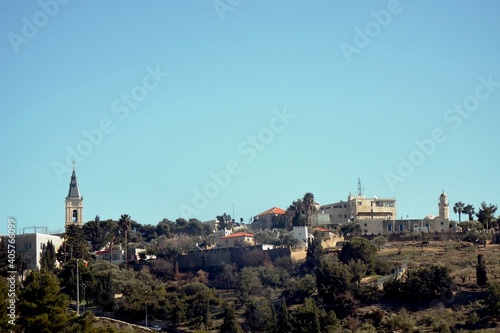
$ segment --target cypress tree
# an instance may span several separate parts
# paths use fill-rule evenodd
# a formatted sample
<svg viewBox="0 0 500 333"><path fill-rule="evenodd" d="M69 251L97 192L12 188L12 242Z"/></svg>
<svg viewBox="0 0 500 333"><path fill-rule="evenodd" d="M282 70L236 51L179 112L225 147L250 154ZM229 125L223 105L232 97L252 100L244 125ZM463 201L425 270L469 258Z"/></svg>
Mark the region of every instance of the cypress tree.
<svg viewBox="0 0 500 333"><path fill-rule="evenodd" d="M278 323L278 328L283 332L291 332L292 330L292 326L290 316L286 302L285 298L282 298L279 314L278 312L278 320L277 325Z"/></svg>
<svg viewBox="0 0 500 333"><path fill-rule="evenodd" d="M476 267L476 271L477 285L480 286L484 286L486 285L488 281L486 269L485 261L482 254L478 254L478 263Z"/></svg>
<svg viewBox="0 0 500 333"><path fill-rule="evenodd" d="M313 240L308 242L308 245L306 257L306 265L312 272L316 269L319 264L321 257L323 253L323 247L322 249L321 239L315 237Z"/></svg>
<svg viewBox="0 0 500 333"><path fill-rule="evenodd" d="M225 307L225 317L223 323L220 328L220 333L243 333L243 331L240 325L237 320L237 318L235 312L233 303L228 303Z"/></svg>
<svg viewBox="0 0 500 333"><path fill-rule="evenodd" d="M41 270L45 272L54 272L56 267L56 257L55 248L52 242L53 241L48 241L48 242L42 254L42 256L40 260Z"/></svg>

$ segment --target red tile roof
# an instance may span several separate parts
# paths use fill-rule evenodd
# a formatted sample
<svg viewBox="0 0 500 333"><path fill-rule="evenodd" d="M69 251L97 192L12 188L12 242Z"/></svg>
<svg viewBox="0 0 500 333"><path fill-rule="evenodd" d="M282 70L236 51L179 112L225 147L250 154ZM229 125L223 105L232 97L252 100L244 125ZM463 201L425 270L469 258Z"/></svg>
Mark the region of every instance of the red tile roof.
<svg viewBox="0 0 500 333"><path fill-rule="evenodd" d="M257 215L258 216L262 216L272 214L278 214L283 215L287 212L286 211L278 207L274 207L270 209Z"/></svg>
<svg viewBox="0 0 500 333"><path fill-rule="evenodd" d="M254 237L254 235L249 233L243 232L239 232L223 237L220 238L223 239L234 238L243 237Z"/></svg>
<svg viewBox="0 0 500 333"><path fill-rule="evenodd" d="M321 232L332 232L330 230L323 228L315 228L314 230Z"/></svg>
<svg viewBox="0 0 500 333"><path fill-rule="evenodd" d="M111 251L109 250L103 250L101 251L96 251L96 255L105 254L107 254ZM120 250L111 250L114 252L118 252L122 250Z"/></svg>

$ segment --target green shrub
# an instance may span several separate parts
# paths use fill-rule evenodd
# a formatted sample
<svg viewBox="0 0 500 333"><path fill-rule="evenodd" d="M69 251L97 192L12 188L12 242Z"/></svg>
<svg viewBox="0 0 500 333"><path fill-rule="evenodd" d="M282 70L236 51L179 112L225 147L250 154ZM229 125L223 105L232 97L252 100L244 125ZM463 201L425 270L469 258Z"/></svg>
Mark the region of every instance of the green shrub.
<svg viewBox="0 0 500 333"><path fill-rule="evenodd" d="M372 324L368 323L364 323L361 327L356 330L355 333L377 333L376 329Z"/></svg>
<svg viewBox="0 0 500 333"><path fill-rule="evenodd" d="M396 280L390 281L384 284L384 290L387 296L401 299L407 301L417 301L439 299L443 296L448 298L451 297L452 280L449 274L451 270L445 266L433 265L432 266L420 267L406 271L404 280Z"/></svg>
<svg viewBox="0 0 500 333"><path fill-rule="evenodd" d="M354 290L354 294L356 298L357 299L364 305L370 305L378 302L380 298L381 294L377 287L368 285L362 285L362 284L357 286Z"/></svg>
<svg viewBox="0 0 500 333"><path fill-rule="evenodd" d="M414 322L405 311L403 311L399 314L394 315L389 318L388 317L387 324L388 328L393 331L399 330L405 333L409 333L414 331L415 326Z"/></svg>
<svg viewBox="0 0 500 333"><path fill-rule="evenodd" d="M477 312L472 312L467 318L466 322L466 326L470 328L474 328L479 322L481 318L480 317Z"/></svg>

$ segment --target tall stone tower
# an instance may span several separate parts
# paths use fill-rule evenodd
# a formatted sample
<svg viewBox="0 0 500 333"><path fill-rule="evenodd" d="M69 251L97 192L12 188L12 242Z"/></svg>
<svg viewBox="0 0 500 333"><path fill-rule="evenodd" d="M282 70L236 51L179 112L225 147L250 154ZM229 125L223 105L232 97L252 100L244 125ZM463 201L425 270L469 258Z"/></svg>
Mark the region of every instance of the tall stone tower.
<svg viewBox="0 0 500 333"><path fill-rule="evenodd" d="M76 175L75 167L74 166L70 182L68 195L66 198L66 226L73 224L77 224L79 226L83 226L83 198L80 194Z"/></svg>
<svg viewBox="0 0 500 333"><path fill-rule="evenodd" d="M449 204L447 195L443 192L439 198L439 205L438 203L439 211L439 217L442 218L450 220L449 219Z"/></svg>

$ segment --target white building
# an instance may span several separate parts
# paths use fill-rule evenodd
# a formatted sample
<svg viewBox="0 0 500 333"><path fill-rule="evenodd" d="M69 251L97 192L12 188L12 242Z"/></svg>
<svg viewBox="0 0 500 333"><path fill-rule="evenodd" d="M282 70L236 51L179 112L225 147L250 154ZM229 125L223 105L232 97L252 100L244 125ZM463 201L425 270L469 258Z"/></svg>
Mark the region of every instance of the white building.
<svg viewBox="0 0 500 333"><path fill-rule="evenodd" d="M309 240L313 237L308 231L308 227L306 226L294 226L292 233L293 237L299 241L298 248L307 248Z"/></svg>
<svg viewBox="0 0 500 333"><path fill-rule="evenodd" d="M97 261L107 261L117 265L119 265L125 261L125 250L120 248L121 249L105 250L97 251L92 254L95 255ZM156 259L156 256L146 254L146 249L134 248L129 248L128 253L128 261L137 261L141 260L141 253L145 261L146 260L152 260ZM109 257L111 252L111 258Z"/></svg>
<svg viewBox="0 0 500 333"><path fill-rule="evenodd" d="M27 270L32 270L36 268L40 269L40 261L44 252L49 241L51 241L54 247L56 253L63 243L63 239L61 237L54 235L38 233L32 233L28 234L16 234L16 249L17 253L22 257L27 266L26 267Z"/></svg>

